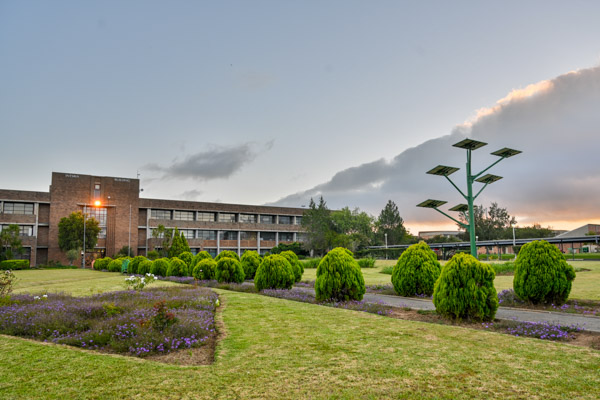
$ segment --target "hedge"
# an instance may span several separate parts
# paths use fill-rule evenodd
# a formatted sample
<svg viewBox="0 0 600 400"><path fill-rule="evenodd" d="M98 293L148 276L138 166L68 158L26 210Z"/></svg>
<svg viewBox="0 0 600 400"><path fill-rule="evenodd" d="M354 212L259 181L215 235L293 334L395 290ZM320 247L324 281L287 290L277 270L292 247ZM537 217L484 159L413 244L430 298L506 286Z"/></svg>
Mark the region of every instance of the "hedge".
<svg viewBox="0 0 600 400"><path fill-rule="evenodd" d="M323 257L317 269L315 285L315 293L317 301L336 300L344 301L353 300L362 300L365 290L365 285L361 270L351 252L344 248L339 247L330 251L327 255Z"/></svg>
<svg viewBox="0 0 600 400"><path fill-rule="evenodd" d="M286 257L280 254L274 254L264 258L257 269L254 281L255 286L258 291L261 291L265 289L290 289L294 283L295 279L294 271L291 264Z"/></svg>
<svg viewBox="0 0 600 400"><path fill-rule="evenodd" d="M29 260L2 260L4 261L0 261L0 270L18 270L29 269L30 265Z"/></svg>

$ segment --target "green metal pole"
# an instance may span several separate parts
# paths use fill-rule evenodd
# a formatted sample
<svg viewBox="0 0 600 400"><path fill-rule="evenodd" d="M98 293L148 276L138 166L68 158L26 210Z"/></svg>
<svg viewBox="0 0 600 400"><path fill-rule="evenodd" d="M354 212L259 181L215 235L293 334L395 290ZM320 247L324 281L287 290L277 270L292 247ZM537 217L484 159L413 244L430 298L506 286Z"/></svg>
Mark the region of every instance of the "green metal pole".
<svg viewBox="0 0 600 400"><path fill-rule="evenodd" d="M477 259L476 238L475 234L474 207L473 203L474 201L472 184L473 182L473 178L471 174L471 150L467 148L467 162L466 166L467 172L466 171L467 179L467 197L469 217L469 229L470 243L471 255Z"/></svg>

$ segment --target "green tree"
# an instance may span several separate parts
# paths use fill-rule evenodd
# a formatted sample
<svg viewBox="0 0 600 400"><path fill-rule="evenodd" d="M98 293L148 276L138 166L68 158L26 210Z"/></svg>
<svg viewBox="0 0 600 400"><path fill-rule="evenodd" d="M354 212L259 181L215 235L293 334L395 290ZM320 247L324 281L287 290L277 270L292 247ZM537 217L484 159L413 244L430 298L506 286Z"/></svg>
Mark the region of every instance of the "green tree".
<svg viewBox="0 0 600 400"><path fill-rule="evenodd" d="M509 229L511 238L512 236L511 225L516 224L516 219L510 216L506 208L499 207L497 203L493 202L489 209L482 206L474 206L475 233L479 240L492 240L496 239L509 238ZM469 241L469 234L468 230L461 233L459 236L462 240ZM462 222L467 223L468 220L466 212L462 212L459 217ZM460 230L465 229L459 225Z"/></svg>
<svg viewBox="0 0 600 400"><path fill-rule="evenodd" d="M84 221L84 217L82 212L73 212L67 217L62 217L58 225L58 240L59 248L63 251L82 249L83 247ZM100 230L98 221L93 218L85 218L85 243L86 251L92 250L96 246Z"/></svg>
<svg viewBox="0 0 600 400"><path fill-rule="evenodd" d="M307 240L306 244L308 248L312 250L317 254L321 255L325 253L329 247L332 225L331 213L326 204L326 203L321 195L318 206L311 197L308 210L304 212L302 220L302 226L307 230Z"/></svg>
<svg viewBox="0 0 600 400"><path fill-rule="evenodd" d="M19 235L20 234L20 230L19 226L15 224L11 224L3 228L0 232L0 261L4 260L11 259L17 254L23 253L22 242Z"/></svg>
<svg viewBox="0 0 600 400"><path fill-rule="evenodd" d="M186 238L183 233L179 234L178 228L175 228L173 235L173 239L170 247L168 251L168 256L172 258L173 257L178 257L181 253L186 252L190 252L190 248Z"/></svg>
<svg viewBox="0 0 600 400"><path fill-rule="evenodd" d="M373 226L374 218L365 212L361 212L358 207L351 211L347 206L339 210L331 213L333 231L338 235L330 235L331 240L330 247L346 247L353 251L369 246L373 240L374 234Z"/></svg>
<svg viewBox="0 0 600 400"><path fill-rule="evenodd" d="M403 243L407 235L407 231L403 224L403 220L400 215L397 205L392 200L388 200L388 202L380 214L376 222L377 235L379 243L385 243L385 236L387 233L387 245L393 245Z"/></svg>
<svg viewBox="0 0 600 400"><path fill-rule="evenodd" d="M152 237L156 239L161 239L161 249L159 252L160 256L163 257L167 256L173 240L173 230L170 228L166 228L160 223L157 227L152 230Z"/></svg>
<svg viewBox="0 0 600 400"><path fill-rule="evenodd" d="M519 239L532 238L547 238L555 236L554 231L551 227L544 228L539 224L535 224L528 226L515 228L515 238ZM508 232L510 233L504 238L512 238L512 232Z"/></svg>

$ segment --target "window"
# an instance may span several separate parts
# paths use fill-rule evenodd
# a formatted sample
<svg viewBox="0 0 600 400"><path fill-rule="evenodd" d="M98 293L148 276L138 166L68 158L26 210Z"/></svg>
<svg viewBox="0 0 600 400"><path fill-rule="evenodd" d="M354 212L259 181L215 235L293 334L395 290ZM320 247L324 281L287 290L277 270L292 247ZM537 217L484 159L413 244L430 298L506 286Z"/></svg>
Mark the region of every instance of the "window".
<svg viewBox="0 0 600 400"><path fill-rule="evenodd" d="M279 240L280 242L284 241L289 242L293 241L293 233L287 232L280 232L279 235Z"/></svg>
<svg viewBox="0 0 600 400"><path fill-rule="evenodd" d="M151 219L157 219L170 220L171 218L171 211L169 210L158 210L152 209L151 212Z"/></svg>
<svg viewBox="0 0 600 400"><path fill-rule="evenodd" d="M190 221L194 221L194 214L196 214L192 211L174 211L173 218L175 220Z"/></svg>
<svg viewBox="0 0 600 400"><path fill-rule="evenodd" d="M276 239L276 234L273 232L261 232L260 235L260 240L263 241L275 241Z"/></svg>
<svg viewBox="0 0 600 400"><path fill-rule="evenodd" d="M19 236L33 236L33 226L23 225L19 225ZM0 233L3 229L7 229L10 225L2 225L0 228Z"/></svg>
<svg viewBox="0 0 600 400"><path fill-rule="evenodd" d="M220 231L219 234L219 239L222 240L237 240L237 236L238 232L236 231Z"/></svg>
<svg viewBox="0 0 600 400"><path fill-rule="evenodd" d="M99 183L95 183L94 188L94 197L95 199L99 199L101 194L101 185Z"/></svg>
<svg viewBox="0 0 600 400"><path fill-rule="evenodd" d="M107 208L93 207L85 207L86 213L86 218L92 218L96 219L99 223L100 228L101 227L106 227L107 223Z"/></svg>
<svg viewBox="0 0 600 400"><path fill-rule="evenodd" d="M297 241L300 242L306 242L308 238L306 233L297 233Z"/></svg>
<svg viewBox="0 0 600 400"><path fill-rule="evenodd" d="M274 224L275 222L275 216L273 215L261 215L260 218L260 223L263 224Z"/></svg>
<svg viewBox="0 0 600 400"><path fill-rule="evenodd" d="M283 224L290 225L292 224L292 218L294 217L288 216L279 216L279 224Z"/></svg>
<svg viewBox="0 0 600 400"><path fill-rule="evenodd" d="M30 260L31 258L31 248L29 247L25 247L23 248L22 249L22 253L17 252L13 253L13 259L26 260Z"/></svg>
<svg viewBox="0 0 600 400"><path fill-rule="evenodd" d="M207 222L213 222L216 220L215 215L215 213L207 212L199 212L198 215L198 221Z"/></svg>
<svg viewBox="0 0 600 400"><path fill-rule="evenodd" d="M199 239L208 240L216 240L216 231L213 230L209 231L204 230L200 230L199 229L197 238Z"/></svg>
<svg viewBox="0 0 600 400"><path fill-rule="evenodd" d="M239 218L239 222L244 223L256 223L257 221L257 215L241 214L240 214Z"/></svg>
<svg viewBox="0 0 600 400"><path fill-rule="evenodd" d="M178 231L181 233L186 239L194 239L194 235L195 231L192 229L182 229Z"/></svg>
<svg viewBox="0 0 600 400"><path fill-rule="evenodd" d="M106 231L107 233L106 229L108 228L104 227L100 227L100 232L99 230L98 238L106 238Z"/></svg>
<svg viewBox="0 0 600 400"><path fill-rule="evenodd" d="M295 221L295 225L302 225L302 216L296 216L295 219L296 217Z"/></svg>
<svg viewBox="0 0 600 400"><path fill-rule="evenodd" d="M270 252L271 249L261 249L260 251L260 255L263 256L267 254L269 252Z"/></svg>
<svg viewBox="0 0 600 400"><path fill-rule="evenodd" d="M33 214L34 207L33 203L22 203L4 202L4 213L9 214Z"/></svg>
<svg viewBox="0 0 600 400"><path fill-rule="evenodd" d="M256 241L257 239L257 232L251 232L243 231L241 232L240 233L240 239L243 240L249 240Z"/></svg>
<svg viewBox="0 0 600 400"><path fill-rule="evenodd" d="M214 259L217 255L217 249L213 248L209 249L205 249L205 251L207 251Z"/></svg>
<svg viewBox="0 0 600 400"><path fill-rule="evenodd" d="M230 213L220 213L219 216L219 222L234 223L236 222L236 214Z"/></svg>

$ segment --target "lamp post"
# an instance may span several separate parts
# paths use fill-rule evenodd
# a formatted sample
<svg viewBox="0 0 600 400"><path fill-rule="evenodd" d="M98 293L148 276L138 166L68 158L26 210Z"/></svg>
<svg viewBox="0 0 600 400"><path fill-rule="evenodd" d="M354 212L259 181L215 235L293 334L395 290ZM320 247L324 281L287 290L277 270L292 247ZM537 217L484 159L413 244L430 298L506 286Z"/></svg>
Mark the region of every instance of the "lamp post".
<svg viewBox="0 0 600 400"><path fill-rule="evenodd" d="M477 257L477 253L474 214L474 201L488 185L501 179L502 177L490 174L482 175L496 164L505 159L521 153L521 151L508 148L504 148L490 154L500 157L499 159L477 174L472 174L471 163L471 152L488 144L470 139L465 139L453 145L455 147L465 149L467 153L466 173L467 193L466 195L448 176L460 169L458 168L440 165L427 172L428 174L444 176L463 197L467 202L467 204L460 204L448 210L468 213L468 224L461 222L442 211L437 208L448 202L445 201L429 199L417 205L419 207L432 208L454 221L460 226L469 231L471 256ZM473 182L483 183L484 185L474 196L473 192Z"/></svg>
<svg viewBox="0 0 600 400"><path fill-rule="evenodd" d="M384 235L385 239L386 256L386 261L388 258L388 253L387 251L388 247L387 236L388 236L386 232Z"/></svg>

